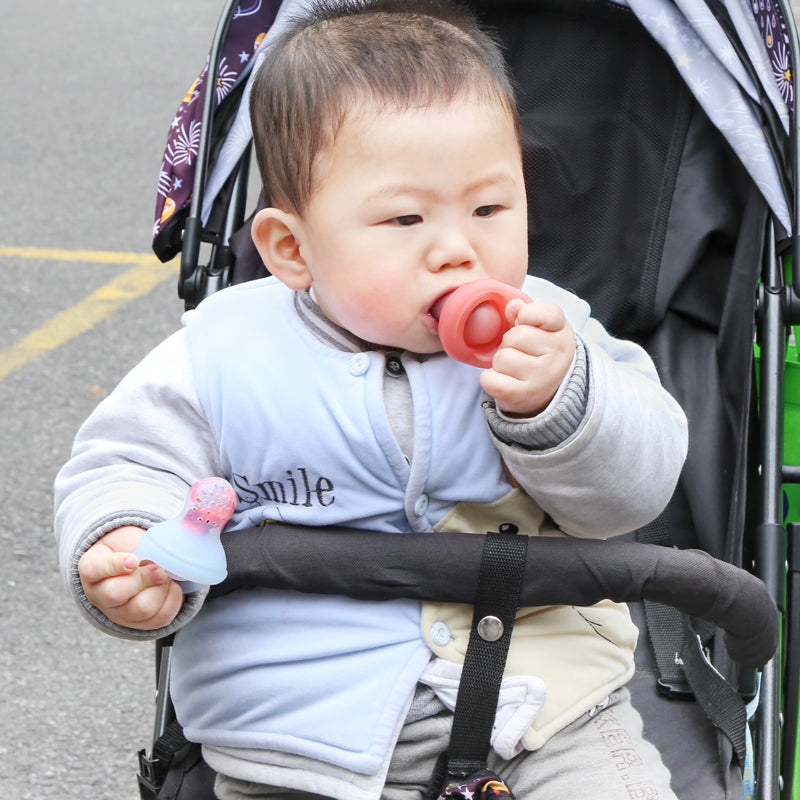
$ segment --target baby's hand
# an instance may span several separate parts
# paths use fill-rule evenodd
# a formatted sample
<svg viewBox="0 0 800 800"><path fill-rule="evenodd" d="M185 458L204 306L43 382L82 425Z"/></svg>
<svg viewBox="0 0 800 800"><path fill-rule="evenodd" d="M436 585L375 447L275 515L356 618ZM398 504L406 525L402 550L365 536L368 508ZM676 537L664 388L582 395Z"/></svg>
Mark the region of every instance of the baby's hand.
<svg viewBox="0 0 800 800"><path fill-rule="evenodd" d="M506 306L506 316L511 327L505 334L501 345L493 357L492 367L482 372L480 381L484 390L495 399L498 409L511 416L530 417L541 412L553 399L571 364L575 353L575 336L560 307L550 302L530 302L514 299Z"/></svg>
<svg viewBox="0 0 800 800"><path fill-rule="evenodd" d="M78 571L87 599L113 622L125 627L146 630L153 630L168 625L175 617L183 604L183 593L179 585L167 576L164 570L151 562L141 563L133 553L144 530L133 526L125 526L106 534L85 552L78 563Z"/></svg>

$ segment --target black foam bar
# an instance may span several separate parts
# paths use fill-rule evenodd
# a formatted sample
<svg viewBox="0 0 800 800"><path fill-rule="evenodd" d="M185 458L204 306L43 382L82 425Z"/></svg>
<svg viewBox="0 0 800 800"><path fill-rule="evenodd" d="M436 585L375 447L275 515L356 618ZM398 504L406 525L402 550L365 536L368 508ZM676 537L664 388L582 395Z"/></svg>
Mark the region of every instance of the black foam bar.
<svg viewBox="0 0 800 800"><path fill-rule="evenodd" d="M560 605L588 606L605 599L628 603L646 599L676 607L684 613L713 622L726 632L725 643L731 658L747 667L762 667L775 652L779 634L779 615L775 604L764 584L750 573L702 552L628 542L530 537L521 600L521 606ZM211 599L241 588L267 587L319 594L334 594L367 600L406 598L444 602L473 603L485 535L468 533L396 534L337 528L313 528L273 524L227 534L222 537L228 560L228 579L211 590Z"/></svg>

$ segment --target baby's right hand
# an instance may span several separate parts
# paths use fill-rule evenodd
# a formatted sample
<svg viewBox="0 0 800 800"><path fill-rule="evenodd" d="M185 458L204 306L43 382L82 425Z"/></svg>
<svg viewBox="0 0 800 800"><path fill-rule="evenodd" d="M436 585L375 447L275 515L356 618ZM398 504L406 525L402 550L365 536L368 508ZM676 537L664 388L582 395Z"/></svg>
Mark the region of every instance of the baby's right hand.
<svg viewBox="0 0 800 800"><path fill-rule="evenodd" d="M183 593L179 585L165 574L164 570L151 562L141 562L133 553L144 531L140 527L126 526L112 531L101 538L84 553L78 564L78 571L87 599L113 622L125 627L144 630L153 630L166 626L175 618L183 603Z"/></svg>

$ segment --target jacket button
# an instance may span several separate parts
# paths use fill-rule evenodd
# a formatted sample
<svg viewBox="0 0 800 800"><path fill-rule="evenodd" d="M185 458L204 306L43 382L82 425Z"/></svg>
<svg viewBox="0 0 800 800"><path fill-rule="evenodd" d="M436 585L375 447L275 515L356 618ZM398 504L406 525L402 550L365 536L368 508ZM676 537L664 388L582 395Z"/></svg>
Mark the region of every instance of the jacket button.
<svg viewBox="0 0 800 800"><path fill-rule="evenodd" d="M438 621L431 626L431 637L436 644L443 647L449 644L452 638L448 627L444 622Z"/></svg>
<svg viewBox="0 0 800 800"><path fill-rule="evenodd" d="M404 368L401 360L399 356L395 354L391 354L387 356L385 363L385 370L388 375L392 377L398 377L404 373Z"/></svg>
<svg viewBox="0 0 800 800"><path fill-rule="evenodd" d="M366 373L369 367L369 356L365 353L359 353L352 356L347 367L352 376L360 376Z"/></svg>
<svg viewBox="0 0 800 800"><path fill-rule="evenodd" d="M426 513L428 507L429 501L428 496L422 493L417 499L414 506L414 512L416 516L421 517Z"/></svg>

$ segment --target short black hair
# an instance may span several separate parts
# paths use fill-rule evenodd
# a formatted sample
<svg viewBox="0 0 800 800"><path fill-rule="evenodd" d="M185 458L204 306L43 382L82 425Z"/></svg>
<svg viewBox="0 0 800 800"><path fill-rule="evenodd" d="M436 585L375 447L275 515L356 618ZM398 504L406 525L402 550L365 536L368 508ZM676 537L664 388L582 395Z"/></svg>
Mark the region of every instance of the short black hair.
<svg viewBox="0 0 800 800"><path fill-rule="evenodd" d="M423 107L465 94L497 103L509 112L517 126L515 97L503 55L495 38L481 27L471 9L447 0L322 0L311 5L310 12L294 20L269 48L255 76L251 92L250 109L256 152L267 204L302 213L312 192L316 157L330 144L352 108L373 100L392 108Z"/></svg>

